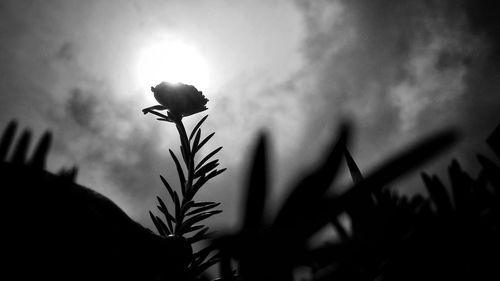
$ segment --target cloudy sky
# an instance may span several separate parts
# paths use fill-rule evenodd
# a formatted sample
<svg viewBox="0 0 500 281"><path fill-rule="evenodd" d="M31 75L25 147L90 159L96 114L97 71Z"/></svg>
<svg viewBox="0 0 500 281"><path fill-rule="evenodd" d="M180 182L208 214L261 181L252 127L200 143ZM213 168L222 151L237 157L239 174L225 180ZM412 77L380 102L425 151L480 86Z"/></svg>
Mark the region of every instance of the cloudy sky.
<svg viewBox="0 0 500 281"><path fill-rule="evenodd" d="M231 226L237 223L239 197L247 165L246 158L259 131L265 130L271 135L274 194L279 199L286 192L286 185L321 156L323 145L332 135L332 128L343 119L350 119L356 131L350 149L362 170L368 170L385 157L414 140L442 127L457 126L463 134L463 140L453 153L440 158L447 164L453 156L473 170L475 153L484 150L482 143L487 135L500 121L499 21L495 1L450 0L446 1L389 0L245 1L214 0L210 1L62 1L14 1L2 0L0 7L0 126L14 118L37 134L47 129L55 133L55 142L48 167L53 171L76 164L79 168L78 181L110 197L133 218L150 227L147 210L154 209L155 195L167 196L157 175L162 174L173 184L177 183L174 165L168 155L168 148L177 148L179 144L174 126L143 115L140 110L155 103L149 87L159 83L156 68L169 63L162 60L144 63L144 56L160 46L182 61L175 66L209 98L209 118L202 128L205 134L215 130L215 135L202 153L221 145L225 147L218 155L227 171L205 187L198 198L223 202L224 214L212 220L215 225ZM194 62L176 53L179 49L170 46L182 46L200 59ZM185 118L186 127L191 128L203 114ZM401 184L401 189L415 192L414 184Z"/></svg>

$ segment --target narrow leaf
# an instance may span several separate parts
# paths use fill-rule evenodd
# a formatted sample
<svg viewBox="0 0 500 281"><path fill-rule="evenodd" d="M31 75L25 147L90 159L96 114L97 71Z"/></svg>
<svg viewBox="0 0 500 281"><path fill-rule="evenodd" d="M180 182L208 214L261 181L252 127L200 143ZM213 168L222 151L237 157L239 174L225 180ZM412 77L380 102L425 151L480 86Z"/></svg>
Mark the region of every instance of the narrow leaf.
<svg viewBox="0 0 500 281"><path fill-rule="evenodd" d="M184 230L182 230L184 231L180 234L185 235L191 232L196 231L205 227L204 225L196 225L191 227L190 227Z"/></svg>
<svg viewBox="0 0 500 281"><path fill-rule="evenodd" d="M171 221L173 222L175 221L174 217L170 214L165 204L162 199L158 196L157 195L157 199L159 202L160 206L158 206L159 210L165 215L167 221Z"/></svg>
<svg viewBox="0 0 500 281"><path fill-rule="evenodd" d="M192 207L196 207L195 208L199 207L203 207L208 205L219 204L221 203L211 202L195 202Z"/></svg>
<svg viewBox="0 0 500 281"><path fill-rule="evenodd" d="M191 135L190 135L189 139L191 142L191 140L198 129L207 118L209 116L207 115L203 117L197 124L192 131Z"/></svg>
<svg viewBox="0 0 500 281"><path fill-rule="evenodd" d="M449 213L452 209L452 205L449 197L447 193L446 189L439 179L434 175L432 178L425 173L421 174L422 179L431 199L435 206L438 214L444 214Z"/></svg>
<svg viewBox="0 0 500 281"><path fill-rule="evenodd" d="M193 186L189 192L189 195L191 199L207 181L216 176L222 173L227 169L225 167L224 169L218 170L213 171L206 176L201 176L198 180Z"/></svg>
<svg viewBox="0 0 500 281"><path fill-rule="evenodd" d="M214 204L209 205L202 207L200 207L189 212L185 214L185 216L189 216L197 214L203 212L207 211L216 207L219 205L220 205L220 203L216 203Z"/></svg>
<svg viewBox="0 0 500 281"><path fill-rule="evenodd" d="M209 173L209 172L217 167L218 167L219 163L217 162L220 160L214 160L208 163L204 166L197 170L194 175L194 178L197 178L201 176L202 175Z"/></svg>
<svg viewBox="0 0 500 281"><path fill-rule="evenodd" d="M363 178L362 174L360 170L355 162L352 157L347 148L345 150L345 156L347 165L354 183L356 183L360 182Z"/></svg>
<svg viewBox="0 0 500 281"><path fill-rule="evenodd" d="M188 201L184 202L186 203L180 204L182 205L181 209L181 213L184 215L194 204L194 201L190 200Z"/></svg>
<svg viewBox="0 0 500 281"><path fill-rule="evenodd" d="M195 224L212 216L216 214L218 214L222 212L223 211L217 210L219 211L210 211L201 213L194 216L193 216L185 221L183 223L179 231L181 234L183 231L183 230L188 228Z"/></svg>
<svg viewBox="0 0 500 281"><path fill-rule="evenodd" d="M0 161L5 161L16 132L17 128L17 123L14 121L10 121L3 133L2 136L0 143Z"/></svg>
<svg viewBox="0 0 500 281"><path fill-rule="evenodd" d="M193 143L192 147L192 151L194 152L197 151L197 147L198 147L201 135L201 128L197 130L196 136Z"/></svg>
<svg viewBox="0 0 500 281"><path fill-rule="evenodd" d="M223 148L222 146L218 148L213 151L203 158L196 167L195 169L197 170L200 167L213 156Z"/></svg>
<svg viewBox="0 0 500 281"><path fill-rule="evenodd" d="M196 148L196 151L192 152L195 153L197 151L212 138L215 133L216 132L213 132L204 139L201 142Z"/></svg>
<svg viewBox="0 0 500 281"><path fill-rule="evenodd" d="M20 140L18 141L13 153L12 160L10 160L14 163L19 163L23 164L26 162L26 158L31 138L31 132L25 129L21 135Z"/></svg>
<svg viewBox="0 0 500 281"><path fill-rule="evenodd" d="M209 229L208 227L205 227L191 237L187 238L190 243L193 244L199 241L207 238L207 233Z"/></svg>
<svg viewBox="0 0 500 281"><path fill-rule="evenodd" d="M161 180L166 188L169 194L173 201L174 197L174 192L173 190L164 177L160 175Z"/></svg>
<svg viewBox="0 0 500 281"><path fill-rule="evenodd" d="M149 213L150 217L154 224L157 229L157 230L161 236L166 236L165 233L159 223L156 218L150 210Z"/></svg>
<svg viewBox="0 0 500 281"><path fill-rule="evenodd" d="M245 211L243 222L242 230L244 233L251 232L255 232L261 228L267 196L268 173L267 148L267 139L265 134L261 134L257 142L249 174L247 175L246 200L244 209Z"/></svg>
<svg viewBox="0 0 500 281"><path fill-rule="evenodd" d="M166 235L168 235L172 234L171 230L166 226L162 219L157 216L155 216L156 218L156 220L160 226L163 230Z"/></svg>
<svg viewBox="0 0 500 281"><path fill-rule="evenodd" d="M169 149L169 151L175 163L179 177L181 187L181 191L182 189L184 194L185 189L185 185L186 181L183 170L180 164L180 163L175 155L172 150Z"/></svg>

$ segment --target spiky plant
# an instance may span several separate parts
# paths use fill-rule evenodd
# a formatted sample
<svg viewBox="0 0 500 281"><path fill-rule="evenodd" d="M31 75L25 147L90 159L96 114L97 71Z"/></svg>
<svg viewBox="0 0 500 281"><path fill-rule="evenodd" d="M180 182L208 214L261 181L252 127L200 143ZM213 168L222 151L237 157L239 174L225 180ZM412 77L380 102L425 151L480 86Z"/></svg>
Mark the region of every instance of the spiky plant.
<svg viewBox="0 0 500 281"><path fill-rule="evenodd" d="M161 180L167 191L173 206L169 209L166 203L157 195L158 209L163 214L164 220L150 211L150 216L160 235L165 236L181 236L187 239L192 245L208 237L210 228L201 223L206 219L223 211L214 209L221 203L195 201L195 194L211 179L225 171L226 169L217 169L219 165L219 159L212 159L223 147L219 147L209 153L197 163L195 158L202 147L216 134L214 132L203 138L201 126L208 116L204 116L196 125L188 136L181 118L206 110L205 104L208 100L193 86L182 84L172 84L164 82L151 89L160 105L153 106L143 110L144 114L150 113L159 116L158 120L174 123L179 133L181 145L180 150L182 157L183 165L174 152L169 149L170 154L175 164L180 182L180 194L174 189L164 177L160 176ZM194 253L186 271L186 278L195 279L207 269L219 261L217 254L211 255L213 248L209 246ZM167 110L167 115L160 113L161 110Z"/></svg>

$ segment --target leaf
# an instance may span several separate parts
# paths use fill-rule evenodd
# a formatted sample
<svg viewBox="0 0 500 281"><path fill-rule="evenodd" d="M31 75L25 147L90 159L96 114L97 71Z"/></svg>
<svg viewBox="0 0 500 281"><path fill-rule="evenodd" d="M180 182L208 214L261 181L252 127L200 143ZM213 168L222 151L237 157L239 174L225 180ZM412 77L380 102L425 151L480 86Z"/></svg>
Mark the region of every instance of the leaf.
<svg viewBox="0 0 500 281"><path fill-rule="evenodd" d="M196 171L193 178L195 179L205 174L206 174L217 167L219 165L218 160L214 160L208 163L204 166L200 168L200 169Z"/></svg>
<svg viewBox="0 0 500 281"><path fill-rule="evenodd" d="M457 160L453 159L451 164L448 170L452 188L452 193L455 205L455 210L464 210L470 206L471 195L472 179L467 176L462 170Z"/></svg>
<svg viewBox="0 0 500 281"><path fill-rule="evenodd" d="M350 205L355 204L358 199L362 194L371 192L382 187L391 181L399 177L422 164L452 145L457 139L457 133L453 129L449 129L440 132L419 142L402 152L391 158L357 184L338 197L323 200L317 203L319 211L314 221L308 221L308 225L309 231L317 231L329 218L320 218L326 214L331 218L336 216L342 212Z"/></svg>
<svg viewBox="0 0 500 281"><path fill-rule="evenodd" d="M207 233L209 229L208 227L205 227L191 237L187 238L188 242L192 244L193 244L199 241L207 238Z"/></svg>
<svg viewBox="0 0 500 281"><path fill-rule="evenodd" d="M205 176L201 176L198 180L189 191L188 194L189 198L192 198L205 183L212 178L222 173L227 169L225 167L224 169L212 171L212 172Z"/></svg>
<svg viewBox="0 0 500 281"><path fill-rule="evenodd" d="M207 119L208 115L207 115L203 117L197 124L192 131L190 136L189 138L190 142L193 137L195 133L205 120Z"/></svg>
<svg viewBox="0 0 500 281"><path fill-rule="evenodd" d="M496 193L500 192L499 187L500 189L500 168L496 165L489 159L482 155L477 155L477 158L481 165L488 179L495 188L496 186Z"/></svg>
<svg viewBox="0 0 500 281"><path fill-rule="evenodd" d="M163 221L162 219L157 216L155 216L157 221L163 230L166 234L166 236L167 236L173 233L172 232L168 227L167 227Z"/></svg>
<svg viewBox="0 0 500 281"><path fill-rule="evenodd" d="M345 156L347 165L354 183L356 183L360 182L363 178L362 174L360 170L353 159L347 148L345 150Z"/></svg>
<svg viewBox="0 0 500 281"><path fill-rule="evenodd" d="M193 153L197 152L202 146L203 148L203 145L207 143L209 139L210 140L212 138L215 133L216 132L213 132L204 139L201 142L196 148L197 149L193 151Z"/></svg>
<svg viewBox="0 0 500 281"><path fill-rule="evenodd" d="M200 207L192 211L185 214L187 216L189 216L206 211L207 211L216 207L220 205L220 203L215 203L213 204L208 205L201 207Z"/></svg>
<svg viewBox="0 0 500 281"><path fill-rule="evenodd" d="M174 192L173 190L164 177L160 175L161 180L166 188L169 194L173 201L174 197Z"/></svg>
<svg viewBox="0 0 500 281"><path fill-rule="evenodd" d="M330 144L330 148L327 154L327 158L319 168L311 173L300 181L298 185L294 188L283 205L276 218L274 224L275 228L283 230L300 229L304 232L307 230L302 228L301 224L305 224L304 220L310 220L314 215L310 212L314 212L318 206L318 202L322 199L326 191L335 177L340 166L348 136L348 130L347 126L342 126L340 130L338 141L334 141ZM303 235L300 231L293 232L299 237Z"/></svg>
<svg viewBox="0 0 500 281"><path fill-rule="evenodd" d="M181 189L184 195L186 181L183 170L180 164L180 163L175 155L172 150L169 149L170 154L174 161L176 166L179 177L180 182L181 186Z"/></svg>
<svg viewBox="0 0 500 281"><path fill-rule="evenodd" d="M206 270L220 261L220 259L212 259L198 266L195 272L195 276L199 276L198 275L203 273Z"/></svg>
<svg viewBox="0 0 500 281"><path fill-rule="evenodd" d="M52 136L50 132L45 132L38 143L36 148L35 149L34 154L30 161L30 164L34 167L41 170L45 169L46 160L50 147L52 139Z"/></svg>
<svg viewBox="0 0 500 281"><path fill-rule="evenodd" d="M193 254L193 257L196 264L200 264L208 257L210 253L216 249L213 245L213 244L204 248Z"/></svg>
<svg viewBox="0 0 500 281"><path fill-rule="evenodd" d="M27 130L24 130L19 140L18 141L13 153L12 160L10 160L14 163L18 163L23 164L26 162L26 158L29 147L29 146L31 139L31 132Z"/></svg>
<svg viewBox="0 0 500 281"><path fill-rule="evenodd" d="M14 120L10 121L3 133L2 136L0 143L0 161L5 161L16 132L17 128L17 124Z"/></svg>
<svg viewBox="0 0 500 281"><path fill-rule="evenodd" d="M165 204L159 196L157 196L157 200L159 201L160 206L158 206L160 211L165 215L167 221L175 222L175 221L174 217L170 214Z"/></svg>
<svg viewBox="0 0 500 281"><path fill-rule="evenodd" d="M166 235L162 227L159 223L156 218L150 210L149 213L150 217L154 224L157 229L157 230L161 236L166 236Z"/></svg>
<svg viewBox="0 0 500 281"><path fill-rule="evenodd" d="M191 227L190 227L187 229L183 230L183 232L181 234L185 235L191 232L201 229L205 227L204 225L196 225Z"/></svg>
<svg viewBox="0 0 500 281"><path fill-rule="evenodd" d="M489 146L500 159L500 125L498 125L490 135L487 139L487 141L486 141Z"/></svg>
<svg viewBox="0 0 500 281"><path fill-rule="evenodd" d="M203 158L196 167L195 170L196 170L200 167L213 156L223 148L222 146L218 148L213 151Z"/></svg>
<svg viewBox="0 0 500 281"><path fill-rule="evenodd" d="M193 153L195 151L197 151L197 147L198 147L201 135L201 128L197 130L196 136L193 143L192 149Z"/></svg>
<svg viewBox="0 0 500 281"><path fill-rule="evenodd" d="M195 201L190 200L185 202L184 202L181 207L181 212L183 215L193 206L194 202Z"/></svg>
<svg viewBox="0 0 500 281"><path fill-rule="evenodd" d="M434 204L436 208L436 212L439 214L449 214L452 210L452 205L449 197L445 187L441 182L438 177L434 176L430 177L425 173L421 174L422 179L431 199Z"/></svg>
<svg viewBox="0 0 500 281"><path fill-rule="evenodd" d="M263 219L267 195L268 176L267 149L267 138L265 134L261 133L257 142L249 174L247 175L246 200L244 209L245 211L243 222L242 231L246 233L247 232L255 233L260 229Z"/></svg>
<svg viewBox="0 0 500 281"><path fill-rule="evenodd" d="M195 202L192 207L196 207L195 208L207 206L208 205L219 204L221 203L211 202Z"/></svg>
<svg viewBox="0 0 500 281"><path fill-rule="evenodd" d="M218 214L222 212L223 211L218 210L216 211L209 211L198 214L190 218L183 222L179 230L180 233L183 233L183 230L188 228L195 224L212 216L216 214Z"/></svg>

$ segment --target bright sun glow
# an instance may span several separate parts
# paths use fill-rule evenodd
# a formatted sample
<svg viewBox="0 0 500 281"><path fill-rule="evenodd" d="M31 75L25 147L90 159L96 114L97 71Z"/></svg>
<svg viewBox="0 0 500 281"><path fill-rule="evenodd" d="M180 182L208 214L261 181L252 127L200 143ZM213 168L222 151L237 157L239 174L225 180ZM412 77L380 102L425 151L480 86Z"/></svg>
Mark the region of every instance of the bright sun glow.
<svg viewBox="0 0 500 281"><path fill-rule="evenodd" d="M184 43L168 40L170 41L157 42L142 49L139 55L138 65L137 69L138 73L139 82L142 88L148 89L152 86L155 86L163 81L175 83L179 82L195 86L199 90L205 90L208 85L208 72L206 63L202 57L195 48Z"/></svg>

